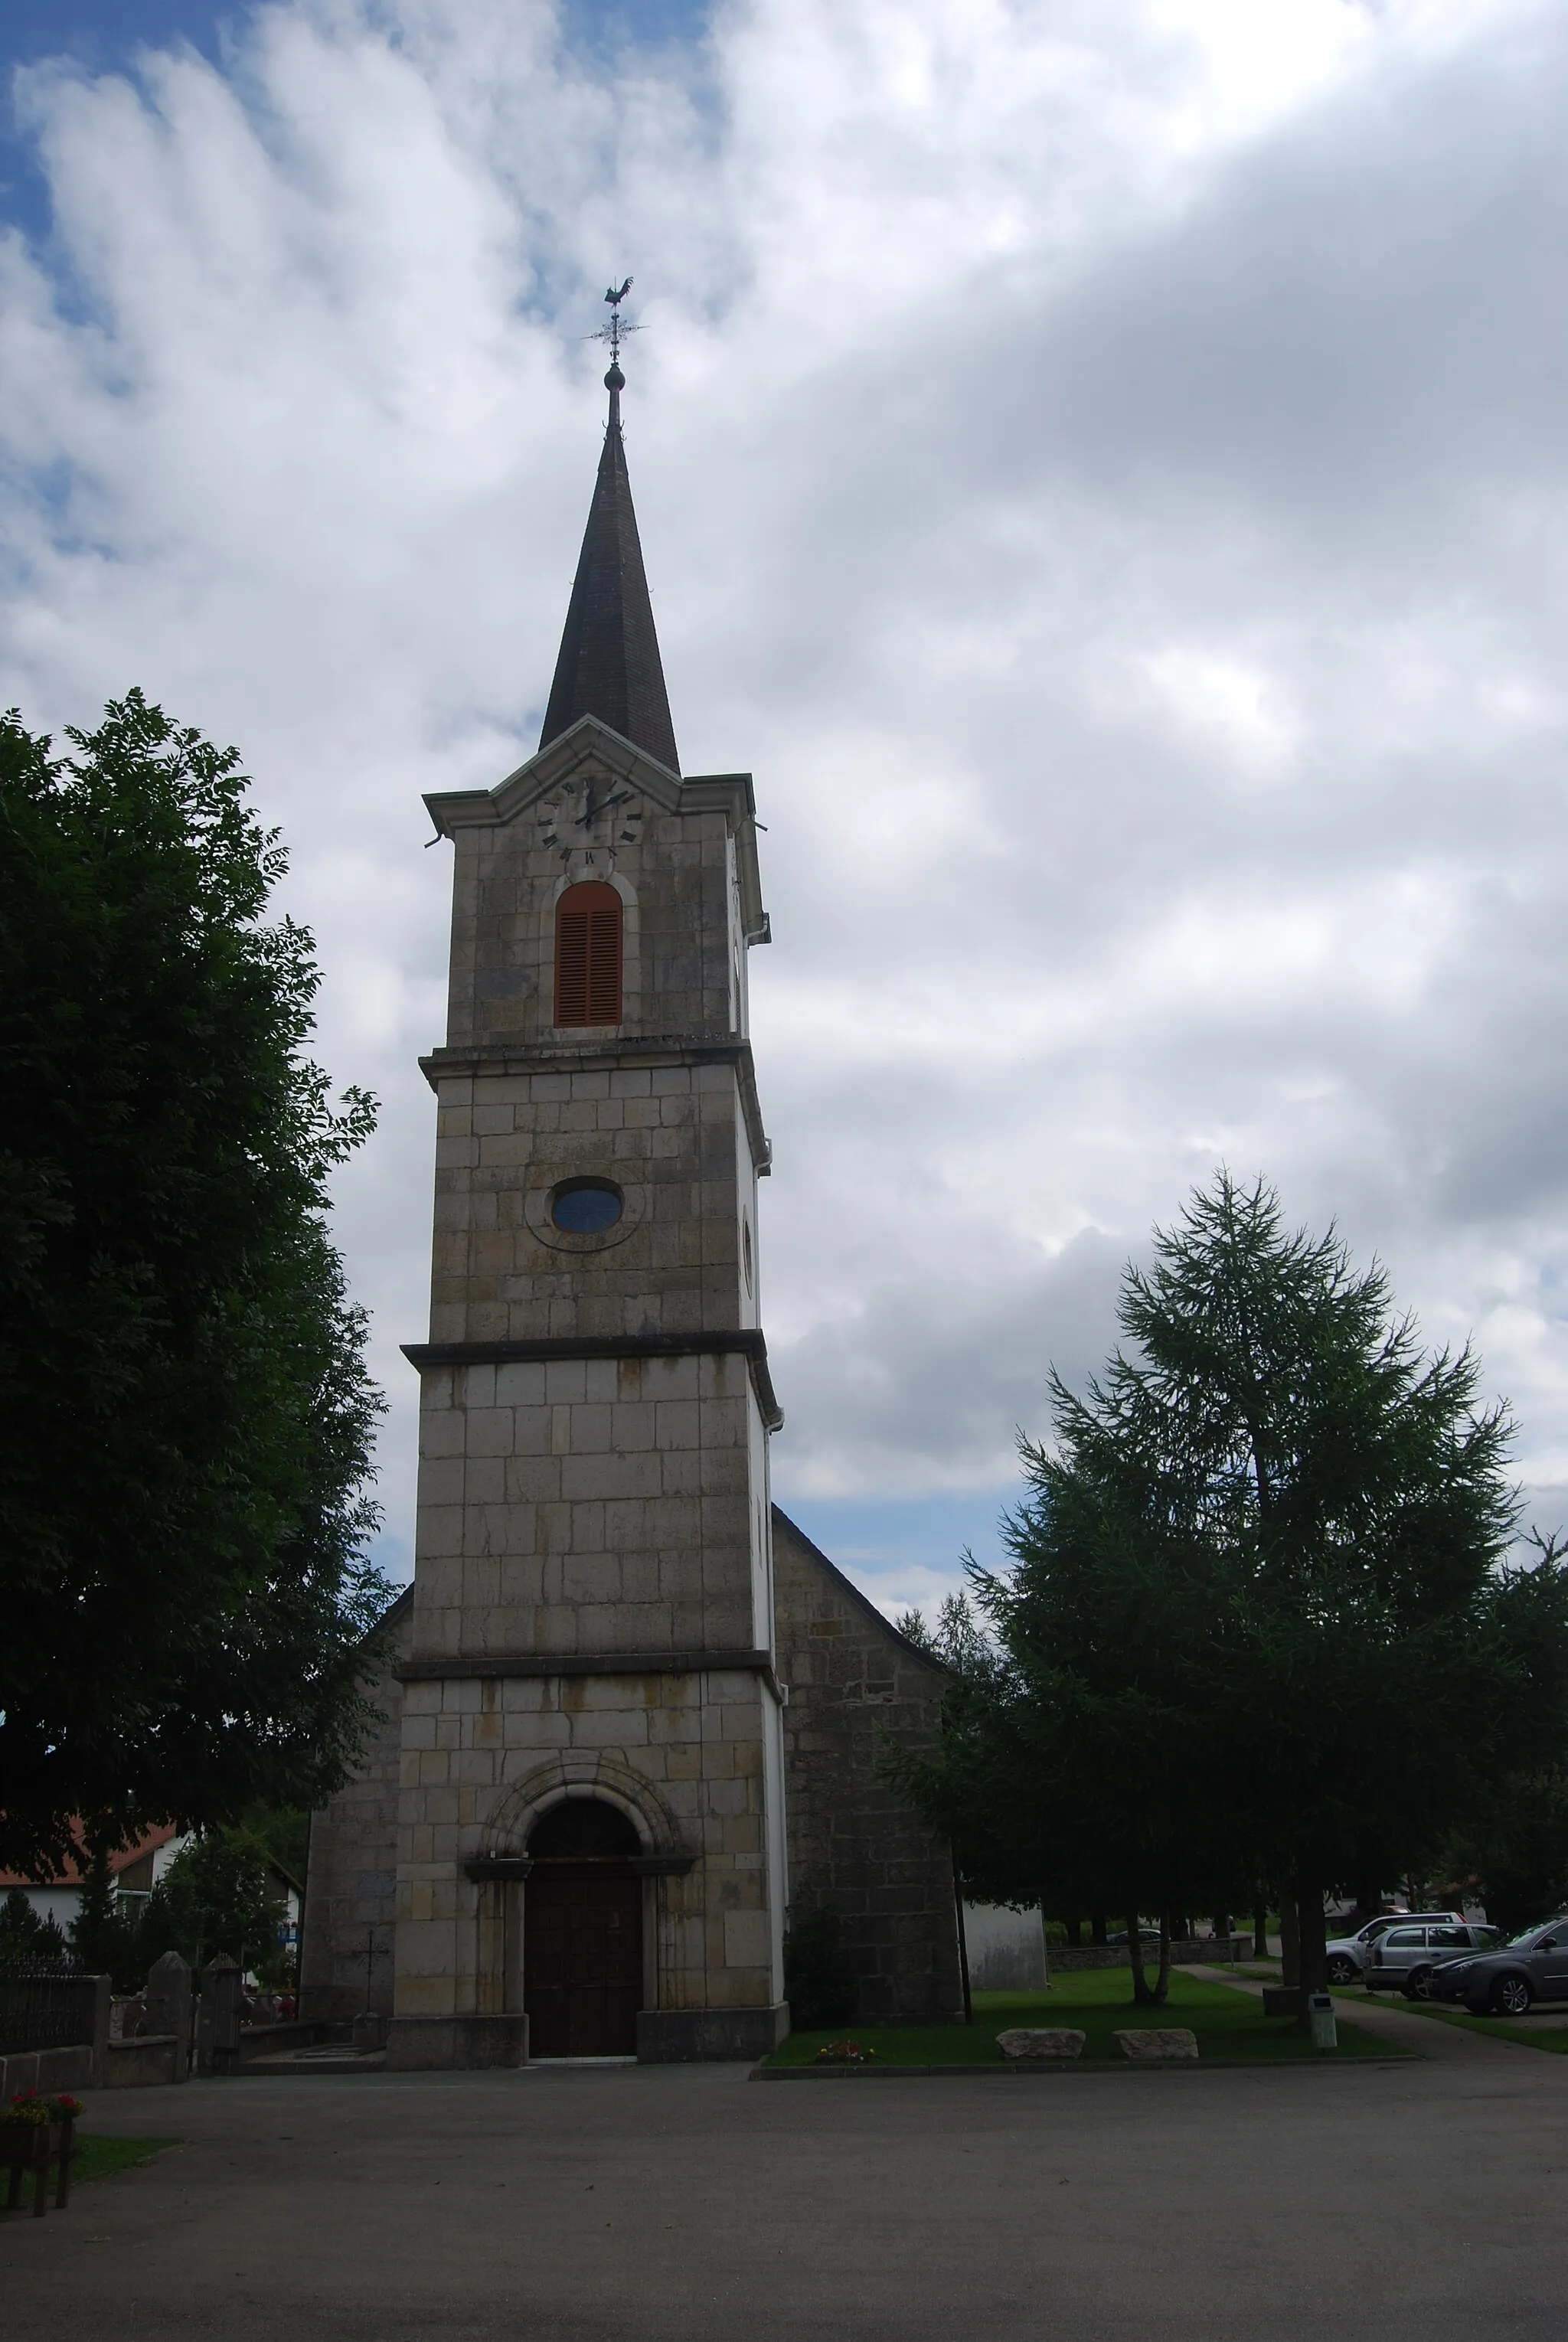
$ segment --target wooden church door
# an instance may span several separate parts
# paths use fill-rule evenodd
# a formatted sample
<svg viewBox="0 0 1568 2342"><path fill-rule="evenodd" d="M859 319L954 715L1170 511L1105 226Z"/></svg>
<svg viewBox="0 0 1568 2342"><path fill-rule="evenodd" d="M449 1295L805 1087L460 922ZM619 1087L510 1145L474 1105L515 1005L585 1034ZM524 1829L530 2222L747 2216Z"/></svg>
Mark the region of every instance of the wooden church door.
<svg viewBox="0 0 1568 2342"><path fill-rule="evenodd" d="M643 2000L642 1881L630 1866L640 1847L634 1827L617 1810L595 1799L569 1799L545 1814L530 1837L528 1849L534 1866L524 1887L524 2007L529 2019L531 2057L632 2056L636 2048L636 2016Z"/></svg>

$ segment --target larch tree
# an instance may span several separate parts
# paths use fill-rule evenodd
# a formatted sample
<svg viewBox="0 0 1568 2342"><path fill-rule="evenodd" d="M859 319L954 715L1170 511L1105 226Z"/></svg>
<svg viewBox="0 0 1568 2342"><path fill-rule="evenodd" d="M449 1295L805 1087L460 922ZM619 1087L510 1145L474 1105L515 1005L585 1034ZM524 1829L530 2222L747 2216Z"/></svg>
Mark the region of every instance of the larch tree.
<svg viewBox="0 0 1568 2342"><path fill-rule="evenodd" d="M1278 1880L1298 1911L1303 1984L1324 1982L1324 1893L1334 1885L1423 1867L1463 1815L1543 1749L1561 1746L1568 1710L1568 1577L1550 1545L1526 1565L1509 1558L1517 1510L1505 1468L1510 1426L1503 1407L1482 1403L1471 1353L1423 1356L1379 1267L1358 1273L1337 1236L1286 1231L1273 1191L1219 1176L1154 1243L1152 1266L1125 1272L1118 1316L1125 1343L1081 1396L1052 1374L1053 1439L1022 1446L1030 1495L1005 1526L1014 1566L972 1576L997 1654L989 1673L955 1686L939 1751L903 1768L904 1786L964 1844L1026 1851L1026 1867L1060 1879L1071 1908L1094 1879L1128 1911L1232 1907L1258 1877Z"/></svg>

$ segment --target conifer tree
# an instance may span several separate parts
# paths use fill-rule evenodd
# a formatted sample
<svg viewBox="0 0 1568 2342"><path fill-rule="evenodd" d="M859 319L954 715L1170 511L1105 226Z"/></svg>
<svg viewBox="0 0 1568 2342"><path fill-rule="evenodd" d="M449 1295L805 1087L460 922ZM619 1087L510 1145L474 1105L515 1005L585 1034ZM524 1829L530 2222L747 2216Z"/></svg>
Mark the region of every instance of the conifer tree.
<svg viewBox="0 0 1568 2342"><path fill-rule="evenodd" d="M1284 1880L1299 1911L1303 1984L1323 1981L1323 1892L1336 1884L1423 1868L1453 1826L1535 1750L1561 1746L1568 1720L1568 1574L1550 1546L1527 1567L1506 1560L1515 1521L1505 1409L1483 1404L1470 1351L1423 1357L1378 1267L1357 1273L1337 1236L1287 1232L1273 1191L1220 1176L1154 1243L1152 1267L1126 1271L1118 1315L1126 1343L1082 1396L1051 1376L1054 1438L1022 1448L1030 1494L1005 1528L1012 1569L972 1576L996 1650L989 1668L954 1686L938 1755L900 1767L905 1788L984 1866L1032 1875L1062 1909L1104 1901L1130 1912L1234 1906L1258 1877Z"/></svg>

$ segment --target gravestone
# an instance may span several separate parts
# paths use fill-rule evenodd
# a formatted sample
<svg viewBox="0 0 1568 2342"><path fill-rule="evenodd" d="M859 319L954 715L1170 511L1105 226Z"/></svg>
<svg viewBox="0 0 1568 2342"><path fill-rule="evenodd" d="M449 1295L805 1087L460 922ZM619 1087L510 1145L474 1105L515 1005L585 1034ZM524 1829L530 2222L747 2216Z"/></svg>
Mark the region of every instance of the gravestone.
<svg viewBox="0 0 1568 2342"><path fill-rule="evenodd" d="M161 1957L149 1970L144 1998L144 2011L140 2029L145 2035L172 2035L176 2042L172 2079L180 2083L187 2078L191 2028L192 1980L190 1967L176 1951L171 1950Z"/></svg>
<svg viewBox="0 0 1568 2342"><path fill-rule="evenodd" d="M205 2045L210 2071L215 2074L231 2074L237 2069L239 2059L239 2040L242 1972L237 1963L226 1955L217 1955L203 1971L202 1999L206 2018Z"/></svg>

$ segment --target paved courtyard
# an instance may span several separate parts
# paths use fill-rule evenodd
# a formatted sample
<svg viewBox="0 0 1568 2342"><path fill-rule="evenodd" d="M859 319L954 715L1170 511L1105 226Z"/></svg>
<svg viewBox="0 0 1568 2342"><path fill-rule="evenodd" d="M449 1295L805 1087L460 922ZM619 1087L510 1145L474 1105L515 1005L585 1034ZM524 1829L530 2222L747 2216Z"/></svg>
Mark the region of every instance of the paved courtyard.
<svg viewBox="0 0 1568 2342"><path fill-rule="evenodd" d="M187 2143L146 2168L84 2188L67 2215L0 2225L0 2283L12 2330L92 2336L423 2342L423 2337L561 2337L563 2342L813 2342L984 2337L1174 2337L1175 2342L1432 2342L1477 2335L1557 2342L1568 2301L1568 2058L1488 2043L1393 2011L1440 2053L1399 2067L1123 2071L980 2079L758 2084L733 2067L212 2082L96 2099L86 2127L132 2136L177 2132Z"/></svg>

